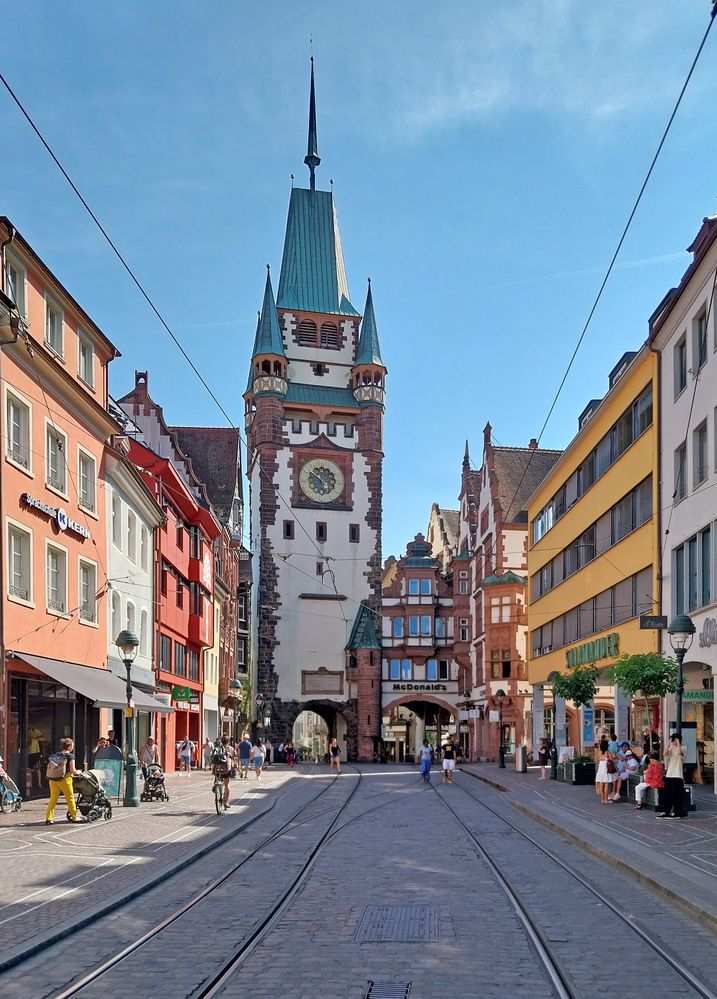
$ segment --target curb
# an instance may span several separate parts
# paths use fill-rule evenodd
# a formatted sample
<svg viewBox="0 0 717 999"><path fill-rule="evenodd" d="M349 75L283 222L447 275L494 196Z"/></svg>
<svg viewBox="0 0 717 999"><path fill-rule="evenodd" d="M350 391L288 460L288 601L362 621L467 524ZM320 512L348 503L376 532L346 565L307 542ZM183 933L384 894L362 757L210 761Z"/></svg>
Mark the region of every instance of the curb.
<svg viewBox="0 0 717 999"><path fill-rule="evenodd" d="M269 805L261 811L249 817L240 824L225 832L213 837L190 854L161 868L144 881L125 891L118 891L103 901L82 910L80 914L70 917L54 925L51 930L31 938L29 942L17 946L4 953L0 958L0 973L8 970L63 939L70 933L81 929L110 912L116 910L202 858L247 828L270 812L278 802L278 797L274 797Z"/></svg>
<svg viewBox="0 0 717 999"><path fill-rule="evenodd" d="M461 772L492 787L494 789L501 792L509 792L510 789L496 782L473 771L461 769Z"/></svg>

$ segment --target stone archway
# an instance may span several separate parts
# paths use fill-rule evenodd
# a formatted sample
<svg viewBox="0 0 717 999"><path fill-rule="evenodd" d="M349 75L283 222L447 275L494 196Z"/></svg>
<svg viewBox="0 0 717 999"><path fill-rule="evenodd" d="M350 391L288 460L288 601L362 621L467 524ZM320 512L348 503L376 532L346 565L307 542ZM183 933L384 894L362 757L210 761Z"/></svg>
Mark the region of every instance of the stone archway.
<svg viewBox="0 0 717 999"><path fill-rule="evenodd" d="M382 715L391 719L384 740L384 751L386 758L394 762L415 762L419 748L426 737L437 751L448 733L455 729L455 733L459 736L459 713L457 707L449 702L434 695L415 692L407 692L403 695L392 699L382 707Z"/></svg>
<svg viewBox="0 0 717 999"><path fill-rule="evenodd" d="M311 711L318 715L326 722L330 739L337 734L339 716L345 724L345 752L347 761L356 759L357 747L357 720L354 702L340 702L325 698L317 698L305 701L274 701L273 707L272 728L274 745L293 737L294 722L303 711Z"/></svg>

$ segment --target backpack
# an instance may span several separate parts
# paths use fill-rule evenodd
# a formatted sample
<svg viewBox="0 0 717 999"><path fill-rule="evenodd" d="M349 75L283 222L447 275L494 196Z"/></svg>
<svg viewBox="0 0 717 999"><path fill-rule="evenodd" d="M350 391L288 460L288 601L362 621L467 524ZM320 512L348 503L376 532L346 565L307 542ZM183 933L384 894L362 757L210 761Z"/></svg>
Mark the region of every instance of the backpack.
<svg viewBox="0 0 717 999"><path fill-rule="evenodd" d="M67 757L61 753L57 753L50 756L47 763L46 774L47 779L62 779L66 776L67 768Z"/></svg>
<svg viewBox="0 0 717 999"><path fill-rule="evenodd" d="M212 764L222 766L226 766L228 762L228 758L226 748L222 743L213 748L211 759Z"/></svg>

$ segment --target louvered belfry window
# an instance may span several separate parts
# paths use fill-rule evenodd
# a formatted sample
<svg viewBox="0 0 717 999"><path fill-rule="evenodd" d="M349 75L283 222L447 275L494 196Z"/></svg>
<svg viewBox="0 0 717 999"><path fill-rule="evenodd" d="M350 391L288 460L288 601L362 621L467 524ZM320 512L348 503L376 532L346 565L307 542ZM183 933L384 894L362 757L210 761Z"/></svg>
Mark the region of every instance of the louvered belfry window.
<svg viewBox="0 0 717 999"><path fill-rule="evenodd" d="M337 326L333 323L322 323L321 330L321 346L326 348L337 349L339 348L339 335Z"/></svg>
<svg viewBox="0 0 717 999"><path fill-rule="evenodd" d="M317 347L317 324L310 320L303 320L299 323L298 332L298 337L297 341L299 346L312 347Z"/></svg>

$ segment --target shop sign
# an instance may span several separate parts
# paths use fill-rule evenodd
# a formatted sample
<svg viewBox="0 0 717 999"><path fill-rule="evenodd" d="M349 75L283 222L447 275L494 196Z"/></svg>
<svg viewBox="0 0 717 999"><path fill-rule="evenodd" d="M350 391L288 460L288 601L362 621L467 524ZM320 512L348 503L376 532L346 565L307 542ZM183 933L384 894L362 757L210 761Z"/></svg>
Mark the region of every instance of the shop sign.
<svg viewBox="0 0 717 999"><path fill-rule="evenodd" d="M190 689L190 695L189 700L190 704L195 705L193 704L199 705L200 701L200 692L196 690Z"/></svg>
<svg viewBox="0 0 717 999"><path fill-rule="evenodd" d="M606 636L588 642L566 651L566 663L569 668L594 663L596 660L617 657L619 649L619 633L612 633Z"/></svg>
<svg viewBox="0 0 717 999"><path fill-rule="evenodd" d="M713 645L717 645L717 619L713 618L706 618L698 637L698 644L700 648L707 648Z"/></svg>
<svg viewBox="0 0 717 999"><path fill-rule="evenodd" d="M189 687L175 685L172 689L172 700L176 701L187 702L191 702L191 691Z"/></svg>
<svg viewBox="0 0 717 999"><path fill-rule="evenodd" d="M155 691L154 696L153 694L155 700L164 705L169 706L171 705L171 694L163 691Z"/></svg>
<svg viewBox="0 0 717 999"><path fill-rule="evenodd" d="M688 701L696 701L711 702L714 698L714 692L711 690L704 689L706 690L688 691L683 691L683 700Z"/></svg>
<svg viewBox="0 0 717 999"><path fill-rule="evenodd" d="M448 683L435 682L415 683L408 682L404 683L394 682L392 685L392 691L437 692L447 692L449 688Z"/></svg>
<svg viewBox="0 0 717 999"><path fill-rule="evenodd" d="M28 493L23 493L21 498L26 506L46 515L55 521L60 531L69 531L91 541L91 535L89 530L85 526L70 518L62 507L54 508L43 502L34 498Z"/></svg>

